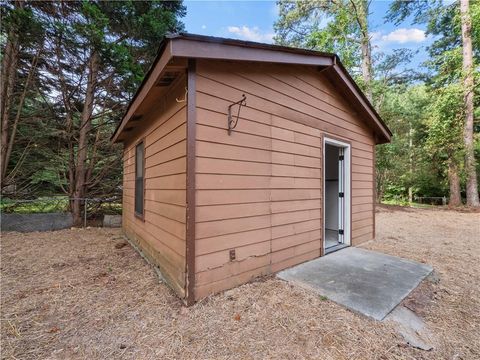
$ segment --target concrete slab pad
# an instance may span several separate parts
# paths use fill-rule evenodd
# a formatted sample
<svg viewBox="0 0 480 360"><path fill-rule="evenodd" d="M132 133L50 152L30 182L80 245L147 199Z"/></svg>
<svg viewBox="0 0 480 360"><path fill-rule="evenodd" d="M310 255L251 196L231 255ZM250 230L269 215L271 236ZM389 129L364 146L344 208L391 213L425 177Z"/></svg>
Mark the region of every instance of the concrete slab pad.
<svg viewBox="0 0 480 360"><path fill-rule="evenodd" d="M276 275L282 279L296 283L304 287L310 288L321 295L350 309L378 320L382 320L433 270L431 266L409 260L359 248L350 247L280 272Z"/></svg>
<svg viewBox="0 0 480 360"><path fill-rule="evenodd" d="M385 321L393 323L398 332L402 335L406 342L411 346L422 350L429 351L433 349L433 336L422 319L413 312L404 306L398 306L383 320Z"/></svg>

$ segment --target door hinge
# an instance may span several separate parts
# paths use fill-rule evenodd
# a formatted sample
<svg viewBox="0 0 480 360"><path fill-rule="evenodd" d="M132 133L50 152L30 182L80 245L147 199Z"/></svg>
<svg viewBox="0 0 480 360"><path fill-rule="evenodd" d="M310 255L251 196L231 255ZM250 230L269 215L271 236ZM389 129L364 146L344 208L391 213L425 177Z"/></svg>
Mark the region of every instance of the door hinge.
<svg viewBox="0 0 480 360"><path fill-rule="evenodd" d="M340 198L343 198L344 197L344 193L342 192L340 192L339 195Z"/></svg>
<svg viewBox="0 0 480 360"><path fill-rule="evenodd" d="M343 161L344 159L344 155L339 155L339 161Z"/></svg>
<svg viewBox="0 0 480 360"><path fill-rule="evenodd" d="M344 230L343 229L339 229L338 231L339 235L344 235Z"/></svg>

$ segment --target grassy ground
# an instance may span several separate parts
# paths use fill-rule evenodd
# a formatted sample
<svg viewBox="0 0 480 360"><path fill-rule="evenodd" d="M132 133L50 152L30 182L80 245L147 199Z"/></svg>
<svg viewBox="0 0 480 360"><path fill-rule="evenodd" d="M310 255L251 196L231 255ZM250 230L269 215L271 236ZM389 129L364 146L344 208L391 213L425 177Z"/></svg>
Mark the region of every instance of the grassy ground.
<svg viewBox="0 0 480 360"><path fill-rule="evenodd" d="M190 308L185 308L166 286L158 283L153 271L129 246L125 246L119 230L93 229L24 234L10 233L2 235L1 270L2 274L1 323L2 358L99 359L109 358L144 359L208 359L254 358L311 359L480 359L480 214L438 210L381 208L377 214L377 240L368 243L363 247L428 263L435 267L435 276L420 286L404 303L423 318L435 336L435 350L426 352L409 347L388 323L377 322L355 314L328 300L274 278L264 279L211 297Z"/></svg>
<svg viewBox="0 0 480 360"><path fill-rule="evenodd" d="M19 200L4 198L0 199L0 212L5 213L32 214L39 213L68 212L69 206L69 201L67 196L53 196L51 197L42 197L30 200ZM119 202L105 200L101 201L94 199L87 199L87 212L89 216L97 214L121 214L122 210L122 206L121 201Z"/></svg>
<svg viewBox="0 0 480 360"><path fill-rule="evenodd" d="M65 196L57 196L55 197L51 197L39 198L32 200L15 200L2 198L0 202L0 210L4 213L19 213L23 214L36 213L41 213L64 212L68 211L68 198Z"/></svg>

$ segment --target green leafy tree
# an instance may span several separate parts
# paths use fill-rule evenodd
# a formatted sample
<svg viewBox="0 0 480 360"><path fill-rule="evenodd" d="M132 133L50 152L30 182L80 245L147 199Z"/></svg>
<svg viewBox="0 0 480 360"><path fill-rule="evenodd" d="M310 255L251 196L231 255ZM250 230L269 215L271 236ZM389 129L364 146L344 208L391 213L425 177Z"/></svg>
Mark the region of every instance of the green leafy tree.
<svg viewBox="0 0 480 360"><path fill-rule="evenodd" d="M376 166L377 197L386 199L399 200L407 199L412 203L414 195L421 195L426 196L430 195L429 190L418 186L420 179L424 178L426 174L430 173L431 161L425 159L424 145L426 137L426 121L431 100L426 88L422 85L412 86L401 84L396 86L392 86L386 90L380 111L395 136L390 144L381 145L377 147Z"/></svg>
<svg viewBox="0 0 480 360"><path fill-rule="evenodd" d="M2 189L10 183L19 166L11 167L12 154L17 138L17 131L19 126L24 119L27 103L31 97L34 97L38 72L38 67L43 45L43 31L42 24L35 17L31 9L27 7L24 1L16 1L11 3L5 2L0 5L1 15L1 40L2 50L1 55L0 118L1 135L0 158L0 183Z"/></svg>
<svg viewBox="0 0 480 360"><path fill-rule="evenodd" d="M81 223L82 197L110 194L121 184L120 148L111 146L109 138L125 107L147 71L165 34L182 30L184 25L177 19L185 14L185 9L180 1L71 1L66 2L25 2L22 7L29 11L40 24L45 34L36 76L37 94L28 99L28 104L34 105L35 99L42 99L48 111L48 116L38 116L37 120L43 129L42 134L34 143L40 146L48 138L49 145L40 152L34 146L24 157L23 164L34 162L34 156L50 158L41 169L32 174L29 181L32 185L49 183L61 189L73 200L71 206L75 224ZM20 149L16 148L14 152L17 160L22 156L18 154ZM1 32L8 39L11 34ZM19 73L18 65L12 68Z"/></svg>
<svg viewBox="0 0 480 360"><path fill-rule="evenodd" d="M364 0L341 0L337 1L327 0L303 0L297 1L281 0L277 2L279 9L279 19L275 24L276 35L275 40L278 44L309 48L338 54L347 68L356 74L356 78L364 89L369 100L373 102L372 84L373 78L372 68L371 35L369 31L368 18L370 1Z"/></svg>
<svg viewBox="0 0 480 360"><path fill-rule="evenodd" d="M371 35L369 29L369 2L353 0L337 1L284 1L277 2L280 10L279 20L275 24L276 35L275 41L280 44L297 46L337 53L369 98L392 128L394 135L392 144L379 147L376 155L377 167L377 192L378 198L394 193L399 197L404 197L408 191L411 201L414 191L412 169L415 165L414 152L419 141L413 141L417 124L422 117L418 115L418 111L422 112L425 98L418 89L409 90L409 86L419 75L406 66L416 52L406 49L396 49L390 54L384 54L377 50L372 56Z"/></svg>
<svg viewBox="0 0 480 360"><path fill-rule="evenodd" d="M451 89L461 83L463 91L463 108L461 112L464 116L463 129L463 152L467 181L466 185L467 205L472 206L480 206L478 198L478 172L475 152L479 139L475 139L475 108L478 116L478 88L474 84L479 82L478 66L480 59L480 2L474 2L469 4L468 0L463 0L451 3L433 0L411 1L402 1L396 0L391 4L387 19L398 24L409 17L413 18L413 23L423 23L427 25L427 33L435 36L434 42L428 49L430 57L426 64L429 69L427 84L433 89L439 89L444 88L445 93L451 93ZM459 171L460 167L451 165L449 169L449 174L454 171ZM451 114L455 119L448 120L443 116L443 120L449 123L454 122L457 115ZM460 178L461 174L449 175L450 180Z"/></svg>
<svg viewBox="0 0 480 360"><path fill-rule="evenodd" d="M447 170L450 198L449 205L454 206L459 206L462 204L461 197L461 187L460 172L462 153L463 148L462 143L462 125L463 113L462 104L462 87L458 84L452 84L445 87L433 90L432 95L435 100L429 109L428 126L428 136L426 144L426 148L434 161L439 162L443 164L442 168Z"/></svg>

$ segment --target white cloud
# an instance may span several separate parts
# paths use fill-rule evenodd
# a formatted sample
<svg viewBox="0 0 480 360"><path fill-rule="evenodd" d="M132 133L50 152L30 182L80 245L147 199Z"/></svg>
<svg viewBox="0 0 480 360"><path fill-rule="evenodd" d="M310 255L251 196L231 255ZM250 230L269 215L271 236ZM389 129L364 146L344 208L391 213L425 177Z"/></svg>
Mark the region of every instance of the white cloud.
<svg viewBox="0 0 480 360"><path fill-rule="evenodd" d="M206 29L208 27L205 25L201 25L202 30L203 29Z"/></svg>
<svg viewBox="0 0 480 360"><path fill-rule="evenodd" d="M380 41L382 37L382 33L379 31L375 32L371 32L370 34L371 40L373 42L378 42Z"/></svg>
<svg viewBox="0 0 480 360"><path fill-rule="evenodd" d="M401 28L391 32L387 34L383 35L377 32L372 34L372 41L376 41L380 40L386 43L398 43L402 44L409 43L419 43L425 41L426 39L425 31L420 29L414 28Z"/></svg>
<svg viewBox="0 0 480 360"><path fill-rule="evenodd" d="M234 26L228 26L228 32L235 35L238 38L250 41L261 42L272 42L274 34L273 33L263 32L257 27L252 27L244 26L240 27Z"/></svg>

